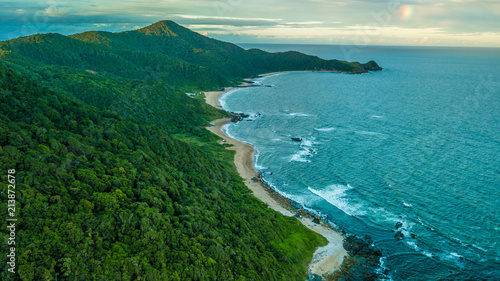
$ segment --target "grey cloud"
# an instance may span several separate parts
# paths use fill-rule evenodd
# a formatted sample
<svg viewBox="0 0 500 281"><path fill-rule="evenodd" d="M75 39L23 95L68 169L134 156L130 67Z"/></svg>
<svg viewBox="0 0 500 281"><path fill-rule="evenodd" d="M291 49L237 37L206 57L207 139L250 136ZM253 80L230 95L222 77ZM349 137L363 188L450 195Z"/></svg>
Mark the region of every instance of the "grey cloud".
<svg viewBox="0 0 500 281"><path fill-rule="evenodd" d="M207 17L203 17L195 18L179 16L171 16L169 18L181 24L198 25L212 25L225 26L223 25L230 26L240 27L253 26L275 26L279 24L279 21L272 19L268 19L236 18L227 18Z"/></svg>

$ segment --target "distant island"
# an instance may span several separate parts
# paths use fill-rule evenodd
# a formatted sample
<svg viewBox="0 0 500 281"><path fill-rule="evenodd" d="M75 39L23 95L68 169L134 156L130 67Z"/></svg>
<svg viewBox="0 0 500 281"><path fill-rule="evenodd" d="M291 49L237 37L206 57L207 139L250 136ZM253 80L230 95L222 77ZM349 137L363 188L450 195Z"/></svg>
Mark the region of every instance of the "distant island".
<svg viewBox="0 0 500 281"><path fill-rule="evenodd" d="M117 280L305 280L314 251L327 243L326 239L305 227L297 219L275 212L254 197L237 172L233 161L234 153L218 143L219 138L205 129L212 120L227 117L227 113L205 103L202 92L240 84L246 78L265 73L287 71L326 71L358 74L381 69L375 61L364 63L329 60L296 52L270 53L255 49L246 50L233 44L208 38L170 21L162 21L141 29L117 33L94 31L68 36L57 34L39 34L0 42L0 164L3 171L15 170L18 217L15 276L5 270L0 273L1 280L103 279ZM8 237L6 225L7 213L2 212L2 237ZM0 208L7 209L8 194L1 193ZM10 251L10 246L3 242L0 247L3 253ZM7 190L7 181L1 180L2 190ZM7 257L2 254L0 260L6 267Z"/></svg>

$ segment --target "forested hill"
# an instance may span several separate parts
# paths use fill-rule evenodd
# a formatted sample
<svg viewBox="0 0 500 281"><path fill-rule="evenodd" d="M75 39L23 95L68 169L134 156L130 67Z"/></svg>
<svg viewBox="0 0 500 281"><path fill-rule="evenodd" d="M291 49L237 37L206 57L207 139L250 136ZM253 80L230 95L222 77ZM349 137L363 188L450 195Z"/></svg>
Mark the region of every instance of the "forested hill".
<svg viewBox="0 0 500 281"><path fill-rule="evenodd" d="M285 217L273 211L252 196L237 173L232 161L233 153L217 143L217 138L204 128L210 120L222 117L224 113L186 95L185 91L209 90L237 83L243 78L264 72L284 70L336 70L355 73L378 68L374 62L363 65L332 60L328 61L294 52L272 54L257 50L244 50L234 45L207 38L169 21L164 21L139 30L119 33L88 32L71 36L56 34L33 35L0 43L0 171L0 209L7 210L7 170L16 169L16 275L10 275L6 254L0 255L0 262L4 267L0 274L0 280L304 280L314 249L327 241L300 224L296 219ZM0 252L8 253L6 218L7 211L0 213L2 242Z"/></svg>
<svg viewBox="0 0 500 281"><path fill-rule="evenodd" d="M336 60L326 60L296 52L270 53L255 49L245 50L233 44L208 38L170 21L162 21L141 29L117 33L91 31L66 37L59 34L41 34L0 42L0 60L8 67L36 82L53 90L60 91L86 104L114 111L125 117L129 117L142 124L155 124L170 132L187 132L192 133L209 119L218 118L221 114L199 100L190 99L181 93L218 89L222 87L237 84L244 78L267 72L294 70L325 70L358 73L381 69L373 60L365 64L353 63Z"/></svg>
<svg viewBox="0 0 500 281"><path fill-rule="evenodd" d="M296 52L269 53L258 50L245 50L233 44L211 39L178 25L171 21L162 21L141 29L118 33L94 31L68 36L57 34L36 35L12 40L2 43L0 48L5 51L12 51L10 55L44 64L66 66L82 70L89 69L104 75L117 76L123 78L140 78L152 76L175 87L201 89L221 87L244 78L267 72L291 70L333 70L351 73L359 73L379 69L375 62L364 64L333 60L325 60Z"/></svg>
<svg viewBox="0 0 500 281"><path fill-rule="evenodd" d="M254 197L242 182L231 163L231 153L208 142L202 147L179 140L154 126L140 126L114 112L86 105L37 84L0 65L0 165L2 171L15 169L17 210L16 244L17 274L13 276L8 270L6 253L11 246L7 245L6 211L0 213L2 242L0 246L2 268L0 280L303 280L307 265L316 246L323 244L323 238L303 227L296 219L285 217L269 209ZM0 208L7 210L7 181L2 174L0 200Z"/></svg>

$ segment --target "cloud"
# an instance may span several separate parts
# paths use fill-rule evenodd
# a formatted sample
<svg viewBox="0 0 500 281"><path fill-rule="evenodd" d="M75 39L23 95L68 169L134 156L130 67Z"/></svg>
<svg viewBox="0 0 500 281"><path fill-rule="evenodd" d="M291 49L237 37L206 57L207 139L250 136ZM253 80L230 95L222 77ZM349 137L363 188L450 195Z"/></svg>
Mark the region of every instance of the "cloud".
<svg viewBox="0 0 500 281"><path fill-rule="evenodd" d="M235 0L151 0L146 4L137 1L99 0L71 1L57 0L65 5L56 4L55 0L45 2L37 0L5 0L0 5L0 38L9 38L44 32L56 32L67 34L89 30L122 31L132 29L132 26L146 26L160 20L169 19L198 31L229 40L236 40L240 42L247 40L268 40L304 43L335 43L342 39L354 40L359 32L380 33L380 38L373 36L372 42L377 43L383 39L384 44L401 44L412 41L423 44L440 44L436 38L443 36L442 42L453 46L452 39L457 37L456 45L464 45L464 40L481 38L476 43L487 42L488 46L500 46L500 42L490 43L498 38L500 27L500 5L494 0L349 0L255 0L249 1ZM388 9L390 3L399 3L397 11ZM225 4L223 14L219 8L221 3Z"/></svg>
<svg viewBox="0 0 500 281"><path fill-rule="evenodd" d="M279 24L281 20L280 19L266 18L245 18L231 17L209 16L183 15L172 15L171 19L175 20L176 18L180 20L179 22L192 25L217 25L238 26L242 27L249 26L274 26Z"/></svg>
<svg viewBox="0 0 500 281"><path fill-rule="evenodd" d="M60 17L65 16L69 13L69 9L65 8L59 8L54 5L50 5L44 12L47 16L56 17Z"/></svg>

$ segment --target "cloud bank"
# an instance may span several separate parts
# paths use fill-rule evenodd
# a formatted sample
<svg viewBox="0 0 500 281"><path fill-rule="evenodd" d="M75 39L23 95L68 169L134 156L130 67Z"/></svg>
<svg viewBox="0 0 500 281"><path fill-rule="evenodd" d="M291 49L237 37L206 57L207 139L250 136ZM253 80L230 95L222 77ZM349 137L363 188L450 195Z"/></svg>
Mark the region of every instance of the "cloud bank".
<svg viewBox="0 0 500 281"><path fill-rule="evenodd" d="M490 0L479 1L465 0L450 0L438 1L420 0L406 1L356 0L352 1L334 0L254 0L250 1L236 0L155 0L146 2L105 0L71 1L42 1L27 0L20 2L4 2L0 4L0 41L38 33L56 32L64 34L72 34L90 30L104 30L116 32L142 27L160 20L170 19L208 36L237 43L278 43L408 45L475 46L500 47L500 1Z"/></svg>

